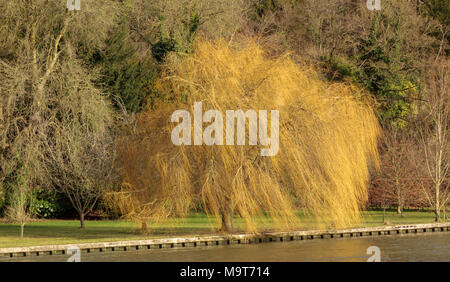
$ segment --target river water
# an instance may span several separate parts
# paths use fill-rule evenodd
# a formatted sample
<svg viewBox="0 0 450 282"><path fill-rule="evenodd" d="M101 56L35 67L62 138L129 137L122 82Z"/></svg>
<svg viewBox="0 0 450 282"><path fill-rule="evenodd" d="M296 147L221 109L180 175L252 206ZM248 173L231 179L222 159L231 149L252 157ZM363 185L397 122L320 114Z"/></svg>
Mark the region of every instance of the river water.
<svg viewBox="0 0 450 282"><path fill-rule="evenodd" d="M367 250L371 245L379 248L381 261L450 261L450 232L437 233L409 234L383 236L330 239L320 239L299 241L252 244L211 246L204 247L142 250L134 251L126 251L86 253L81 253L81 261L122 262L181 261L185 262L194 261L207 262L211 261L230 262L237 261L244 262L248 261L257 262L279 261L283 262L338 261L362 262L368 260ZM54 255L50 256L9 258L0 258L0 261L66 261L70 255Z"/></svg>

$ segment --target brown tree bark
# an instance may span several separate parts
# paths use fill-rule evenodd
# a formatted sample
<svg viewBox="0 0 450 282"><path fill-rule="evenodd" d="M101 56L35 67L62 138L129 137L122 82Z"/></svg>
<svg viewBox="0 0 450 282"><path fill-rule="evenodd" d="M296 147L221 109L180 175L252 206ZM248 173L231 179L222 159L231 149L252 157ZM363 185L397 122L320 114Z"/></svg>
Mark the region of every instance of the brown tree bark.
<svg viewBox="0 0 450 282"><path fill-rule="evenodd" d="M20 228L21 228L20 231L20 239L23 239L24 235L24 227L25 223L21 223Z"/></svg>
<svg viewBox="0 0 450 282"><path fill-rule="evenodd" d="M435 207L435 222L439 222L440 220L440 212L439 208Z"/></svg>
<svg viewBox="0 0 450 282"><path fill-rule="evenodd" d="M148 233L148 227L146 222L144 221L142 221L141 224L141 232L145 234Z"/></svg>
<svg viewBox="0 0 450 282"><path fill-rule="evenodd" d="M85 220L84 215L85 217L84 213L79 213L80 223L81 226L79 227L82 229L86 228L85 227Z"/></svg>
<svg viewBox="0 0 450 282"><path fill-rule="evenodd" d="M233 225L233 211L231 207L229 205L222 210L221 219L221 226L220 231L225 232L232 232L234 228Z"/></svg>

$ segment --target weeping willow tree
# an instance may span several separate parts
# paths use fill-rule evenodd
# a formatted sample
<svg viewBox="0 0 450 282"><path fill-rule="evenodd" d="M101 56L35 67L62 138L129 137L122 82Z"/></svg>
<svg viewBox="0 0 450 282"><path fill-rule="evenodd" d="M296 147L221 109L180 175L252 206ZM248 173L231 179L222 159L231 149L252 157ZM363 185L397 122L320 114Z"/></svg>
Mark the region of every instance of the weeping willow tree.
<svg viewBox="0 0 450 282"><path fill-rule="evenodd" d="M170 58L164 76L158 83L159 90L167 93L168 101L153 110L142 113L128 127L128 133L118 139L118 163L122 180L121 191L114 194L115 201L125 217L141 221L144 227L147 221L186 216L193 204L200 202L202 209L222 224L221 230L229 231L233 230L233 215L238 215L244 220L249 231L259 230L259 220L270 218L277 228L289 229L300 225L297 213L299 207L315 218L319 224L340 227L352 225L360 220L360 209L367 199L367 185L371 167L377 164L377 142L379 127L374 112L362 96L361 90L351 85L322 82L314 72L295 63L288 54L277 58L268 58L257 44L250 41L240 46L232 46L222 41L211 42L202 41L197 43L194 53L183 58L175 57ZM194 103L200 101L204 111L213 109L224 113L228 110L279 110L279 152L273 156L262 156L259 151L267 147L260 144L249 145L249 130L245 131L246 145L174 145L171 141L172 130L178 124L171 122L171 114L178 109L186 109L193 117ZM203 125L203 129L213 122L222 122L216 116ZM221 137L219 133L215 131L215 137ZM250 122L246 118L247 130Z"/></svg>

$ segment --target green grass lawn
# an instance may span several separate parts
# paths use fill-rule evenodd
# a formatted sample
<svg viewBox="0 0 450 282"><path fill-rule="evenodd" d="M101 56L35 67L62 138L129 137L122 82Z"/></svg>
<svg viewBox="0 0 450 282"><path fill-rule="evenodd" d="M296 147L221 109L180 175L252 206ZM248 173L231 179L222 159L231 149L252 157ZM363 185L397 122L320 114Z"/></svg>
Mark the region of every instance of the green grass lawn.
<svg viewBox="0 0 450 282"><path fill-rule="evenodd" d="M149 225L150 234L140 234L139 225L131 222L106 220L104 221L86 221L86 229L80 229L79 221L73 220L42 220L30 223L25 226L25 238L20 240L19 236L20 230L19 225L0 223L0 248L11 247L65 244L93 242L109 242L114 241L157 238L190 235L218 234L217 230L217 225L213 219L201 214L194 214L184 220L177 223L168 223L156 225ZM391 224L430 223L434 222L434 217L433 213L429 212L405 211L405 217L401 217L394 212L386 211L386 220ZM368 226L378 226L383 225L383 211L369 211L363 213L363 223L357 227ZM312 218L300 216L303 224L302 229L315 229L317 227ZM244 231L244 222L239 218L235 218L235 226L238 231ZM270 230L270 223L264 227Z"/></svg>

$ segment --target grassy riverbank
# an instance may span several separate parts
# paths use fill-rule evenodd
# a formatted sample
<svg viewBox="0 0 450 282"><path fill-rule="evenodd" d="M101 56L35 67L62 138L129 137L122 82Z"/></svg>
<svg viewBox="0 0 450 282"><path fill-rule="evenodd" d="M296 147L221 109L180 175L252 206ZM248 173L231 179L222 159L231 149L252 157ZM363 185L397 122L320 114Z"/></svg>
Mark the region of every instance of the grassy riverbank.
<svg viewBox="0 0 450 282"><path fill-rule="evenodd" d="M25 238L20 240L19 235L20 230L19 225L0 223L0 248L11 247L19 247L45 245L50 245L95 242L105 242L125 240L147 239L154 238L211 234L217 233L214 220L198 213L176 224L167 223L148 227L152 230L150 234L144 235L139 232L139 225L131 222L106 220L104 221L86 221L86 229L80 229L78 220L43 220L27 224L25 227ZM399 224L430 223L434 222L434 215L430 212L426 212L406 211L404 217L401 217L394 212L386 212L386 221L391 224L395 225ZM383 224L383 212L379 211L363 212L363 223L359 227L379 226ZM313 229L317 228L312 218L303 217L304 229ZM235 218L235 224L237 231L242 231L244 226L243 222L239 218ZM266 226L268 230L271 226Z"/></svg>

